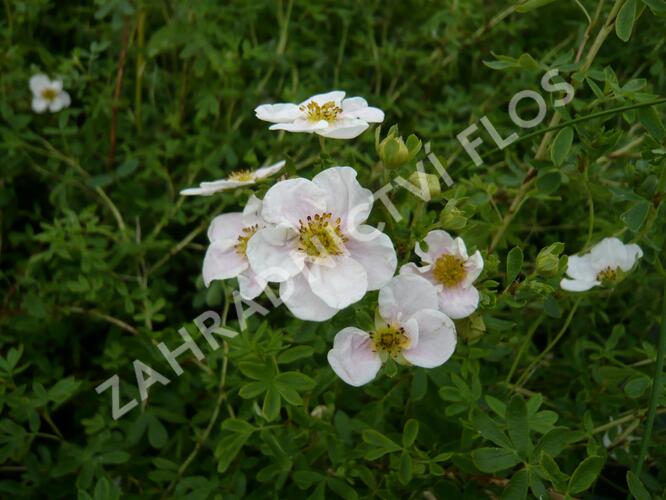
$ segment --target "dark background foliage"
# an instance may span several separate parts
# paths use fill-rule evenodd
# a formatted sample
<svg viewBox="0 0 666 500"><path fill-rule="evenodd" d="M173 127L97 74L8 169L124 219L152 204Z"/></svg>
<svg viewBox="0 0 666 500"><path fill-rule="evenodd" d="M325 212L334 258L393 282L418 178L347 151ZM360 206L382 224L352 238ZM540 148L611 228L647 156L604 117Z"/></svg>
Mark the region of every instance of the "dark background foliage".
<svg viewBox="0 0 666 500"><path fill-rule="evenodd" d="M664 0L484 2L480 0L428 1L125 1L65 2L5 0L0 20L0 171L0 495L7 498L337 498L522 498L543 495L599 498L656 497L666 488L663 381L653 388L663 275L665 163L664 106L638 107L574 124L572 142L565 134L537 135L499 152L483 133L484 166L473 166L454 136L486 114L505 137L514 127L506 106L517 90L540 90L550 107L542 126L656 99L666 93ZM286 158L288 175L310 176L329 165L353 165L362 183L374 190L396 175L410 177L414 163L390 171L378 162L372 131L353 141L327 141L324 153L315 137L271 132L252 112L262 102L295 101L338 87L386 111L385 127L398 122L403 135L416 134L447 162L455 184L426 204L402 188L390 193L404 218L399 224L377 203L372 222L386 221L402 262L413 260L412 245L434 227L452 230L485 254L481 309L470 319L458 322L459 348L450 362L434 370L389 367L376 381L359 390L342 384L328 367L325 354L340 327L368 324L375 310L376 292L324 324L297 321L283 307L248 319L248 329L213 352L191 322L209 308L226 317L231 328L240 328L230 295L235 282L215 283L206 290L200 276L208 223L217 213L242 207L249 190L196 199L179 197L179 189ZM637 270L617 287L574 296L558 290L564 260L550 273L536 267L537 253L559 241L570 255L611 234L640 244L646 253ZM138 396L132 363L137 358L172 379L168 386L154 385L147 400L118 420L111 419L110 391L98 396L93 388L117 372L121 379L121 404ZM29 78L38 71L62 77L73 106L57 114L34 115L30 108ZM201 362L189 353L180 357L184 374L176 378L155 347L161 341L174 350L182 341L176 331L185 325L206 354ZM554 66L577 87L574 102L554 113L551 96L538 86L542 74ZM658 403L647 455L639 451L651 399ZM646 461L639 476L626 473Z"/></svg>

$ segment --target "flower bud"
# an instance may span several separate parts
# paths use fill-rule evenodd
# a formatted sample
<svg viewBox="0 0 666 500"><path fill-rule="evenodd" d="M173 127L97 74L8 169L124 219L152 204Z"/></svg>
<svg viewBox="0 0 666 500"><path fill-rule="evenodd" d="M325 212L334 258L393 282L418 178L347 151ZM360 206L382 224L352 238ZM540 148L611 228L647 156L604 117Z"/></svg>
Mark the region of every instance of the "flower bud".
<svg viewBox="0 0 666 500"><path fill-rule="evenodd" d="M441 192L440 182L436 175L418 171L414 171L410 176L408 181L420 190L424 190L427 188L430 198L439 195Z"/></svg>
<svg viewBox="0 0 666 500"><path fill-rule="evenodd" d="M559 268L559 263L560 261L559 256L564 249L564 244L558 242L542 249L539 253L536 260L536 269L539 274L546 277L551 277L557 275Z"/></svg>
<svg viewBox="0 0 666 500"><path fill-rule="evenodd" d="M444 229L451 230L459 230L465 227L467 223L467 217L462 209L456 207L455 200L450 200L440 214L440 221Z"/></svg>
<svg viewBox="0 0 666 500"><path fill-rule="evenodd" d="M389 136L382 140L379 146L379 155L383 164L389 167L394 167L401 166L409 160L409 151L402 138L403 137L391 137Z"/></svg>

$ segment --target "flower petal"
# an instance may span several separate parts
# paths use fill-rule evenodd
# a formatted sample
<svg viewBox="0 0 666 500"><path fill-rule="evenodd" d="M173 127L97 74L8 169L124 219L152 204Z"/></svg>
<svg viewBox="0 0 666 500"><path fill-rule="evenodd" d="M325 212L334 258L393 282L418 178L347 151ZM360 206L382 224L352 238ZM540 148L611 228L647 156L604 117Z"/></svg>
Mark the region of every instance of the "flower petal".
<svg viewBox="0 0 666 500"><path fill-rule="evenodd" d="M339 105L345 97L345 91L332 91L327 93L317 94L309 98L305 101L300 104L300 106L305 106L311 101L313 101L320 105L320 106L326 104L328 102L333 102Z"/></svg>
<svg viewBox="0 0 666 500"><path fill-rule="evenodd" d="M234 248L230 249L216 242L212 242L208 248L204 258L202 274L205 286L208 287L211 281L217 279L223 280L236 277L248 268L248 263L246 258L238 254Z"/></svg>
<svg viewBox="0 0 666 500"><path fill-rule="evenodd" d="M364 98L360 97L353 97L342 100L341 105L342 109L345 114L349 113L352 114L354 112L368 107L368 103Z"/></svg>
<svg viewBox="0 0 666 500"><path fill-rule="evenodd" d="M296 230L300 227L300 220L305 221L308 216L324 212L326 208L325 193L319 186L308 180L301 178L279 181L267 191L264 197L262 215L267 222L275 224L285 224Z"/></svg>
<svg viewBox="0 0 666 500"><path fill-rule="evenodd" d="M298 119L292 122L274 124L269 127L270 130L283 130L293 132L300 132L311 133L328 128L329 124L326 120L313 121L302 119Z"/></svg>
<svg viewBox="0 0 666 500"><path fill-rule="evenodd" d="M594 287L600 284L597 280L591 281L586 281L577 279L573 280L567 279L566 278L561 280L560 284L561 288L567 291L576 292L580 292L587 291Z"/></svg>
<svg viewBox="0 0 666 500"><path fill-rule="evenodd" d="M642 250L639 245L633 244L624 245L624 251L618 263L618 264L623 271L626 272L630 271L636 263L638 259L642 258L643 254Z"/></svg>
<svg viewBox="0 0 666 500"><path fill-rule="evenodd" d="M595 281L598 273L602 268L600 268L593 264L590 253L581 256L573 255L568 257L566 273L567 275L576 280L589 281Z"/></svg>
<svg viewBox="0 0 666 500"><path fill-rule="evenodd" d="M433 368L441 365L449 359L455 350L456 344L456 330L453 321L443 313L436 310L424 309L416 313L413 318L418 322L419 339L416 345L403 351L404 358L414 365L426 368Z"/></svg>
<svg viewBox="0 0 666 500"><path fill-rule="evenodd" d="M285 165L287 161L283 160L271 165L258 168L254 173L255 179L262 179L274 174L281 170Z"/></svg>
<svg viewBox="0 0 666 500"><path fill-rule="evenodd" d="M64 108L69 106L71 102L70 95L65 91L63 91L55 97L51 102L48 109L52 112L58 112Z"/></svg>
<svg viewBox="0 0 666 500"><path fill-rule="evenodd" d="M456 241L451 237L449 233L443 230L433 230L428 233L424 239L424 241L427 245L427 250L423 250L419 242L416 243L415 253L420 257L423 262L430 263L434 263L440 255L445 254L443 253L457 255L458 247Z"/></svg>
<svg viewBox="0 0 666 500"><path fill-rule="evenodd" d="M368 122L353 118L351 119L343 119L332 122L327 122L328 127L315 130L316 133L324 137L335 139L352 139L362 134L369 127Z"/></svg>
<svg viewBox="0 0 666 500"><path fill-rule="evenodd" d="M34 97L32 100L32 108L34 112L38 113L42 113L47 109L48 105L48 101L40 97Z"/></svg>
<svg viewBox="0 0 666 500"><path fill-rule="evenodd" d="M231 242L235 245L238 240L238 237L242 234L242 230L244 226L243 217L243 213L227 213L216 216L211 222L206 233L210 242Z"/></svg>
<svg viewBox="0 0 666 500"><path fill-rule="evenodd" d="M247 248L247 256L253 271L263 279L270 282L283 282L300 273L305 265L303 254L296 250L296 239L284 240L285 230L280 228L269 228L259 229L248 241Z"/></svg>
<svg viewBox="0 0 666 500"><path fill-rule="evenodd" d="M30 78L29 82L29 86L32 92L36 96L40 96L43 90L51 85L51 82L47 75L41 74L36 74Z"/></svg>
<svg viewBox="0 0 666 500"><path fill-rule="evenodd" d="M464 280L462 282L462 287L468 287L472 285L476 280L479 276L483 270L484 266L484 262L482 257L478 249L472 256L468 258L464 265L466 273Z"/></svg>
<svg viewBox="0 0 666 500"><path fill-rule="evenodd" d="M372 209L373 201L373 195L370 190L362 187L357 179L357 173L353 168L346 166L330 167L317 175L311 180L322 190L326 210L332 213L334 219L338 217L342 219L342 232L348 234L367 219Z"/></svg>
<svg viewBox="0 0 666 500"><path fill-rule="evenodd" d="M379 289L388 283L395 273L397 265L397 256L391 239L385 234L376 229L366 225L360 225L354 233L358 236L363 235L361 239L350 236L349 240L345 245L347 250L352 258L362 265L367 274L368 287L368 291Z"/></svg>
<svg viewBox="0 0 666 500"><path fill-rule="evenodd" d="M262 120L274 123L280 123L291 122L301 117L303 113L299 109L298 105L291 103L278 103L274 104L266 104L258 106L255 110L256 117Z"/></svg>
<svg viewBox="0 0 666 500"><path fill-rule="evenodd" d="M396 276L384 287L380 289L378 300L379 312L382 317L387 321L405 319L412 317L418 311L424 309L438 309L438 304L437 291L433 285L422 277L407 273Z"/></svg>
<svg viewBox="0 0 666 500"><path fill-rule="evenodd" d="M372 344L368 333L353 327L347 327L336 334L333 347L328 353L327 357L332 369L346 383L356 387L364 385L374 379L381 367L381 360L378 354L372 351Z"/></svg>
<svg viewBox="0 0 666 500"><path fill-rule="evenodd" d="M469 316L477 309L479 301L479 292L475 287L471 286L466 288L460 285L455 287L442 287L439 291L439 309L448 316L453 319L460 319Z"/></svg>
<svg viewBox="0 0 666 500"><path fill-rule="evenodd" d="M248 268L245 271L238 275L239 291L242 298L246 300L252 300L261 294L265 289L267 285L267 282L259 277L252 269Z"/></svg>
<svg viewBox="0 0 666 500"><path fill-rule="evenodd" d="M304 276L301 273L293 278L280 283L279 294L281 299L293 315L299 319L311 321L326 321L335 315L339 310L328 306L323 300L313 293Z"/></svg>
<svg viewBox="0 0 666 500"><path fill-rule="evenodd" d="M354 117L363 121L371 123L382 123L385 118L385 114L381 109L374 107L366 107L354 112Z"/></svg>
<svg viewBox="0 0 666 500"><path fill-rule="evenodd" d="M311 265L308 272L304 273L312 291L330 307L338 309L342 309L360 300L366 294L368 287L367 274L363 266L352 258L344 256L335 256L322 263L316 263Z"/></svg>

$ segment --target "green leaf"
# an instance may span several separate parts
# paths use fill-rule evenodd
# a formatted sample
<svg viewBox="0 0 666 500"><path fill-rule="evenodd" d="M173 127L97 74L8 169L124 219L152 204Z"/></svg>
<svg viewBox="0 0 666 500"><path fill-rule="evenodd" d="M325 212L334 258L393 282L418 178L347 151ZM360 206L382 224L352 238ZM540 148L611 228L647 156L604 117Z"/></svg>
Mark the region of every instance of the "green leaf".
<svg viewBox="0 0 666 500"><path fill-rule="evenodd" d="M362 438L364 442L373 446L380 449L383 453L382 454L398 451L402 448L391 439L376 431L371 429L365 429L362 434Z"/></svg>
<svg viewBox="0 0 666 500"><path fill-rule="evenodd" d="M615 22L615 30L616 34L620 40L627 42L631 36L631 35L636 18L637 0L627 0L619 12Z"/></svg>
<svg viewBox="0 0 666 500"><path fill-rule="evenodd" d="M237 418L231 418L223 421L221 425L221 429L233 432L240 433L250 433L255 432L256 428L245 420Z"/></svg>
<svg viewBox="0 0 666 500"><path fill-rule="evenodd" d="M280 394L275 386L268 387L268 389L264 398L262 409L262 412L265 418L269 421L271 421L277 418L279 414L281 405L281 398Z"/></svg>
<svg viewBox="0 0 666 500"><path fill-rule="evenodd" d="M502 493L502 500L526 500L529 483L529 472L525 469L523 469L514 474Z"/></svg>
<svg viewBox="0 0 666 500"><path fill-rule="evenodd" d="M594 456L590 456L580 463L574 472L570 479L569 484L566 492L571 495L576 495L588 489L599 475L604 464L604 460L602 457Z"/></svg>
<svg viewBox="0 0 666 500"><path fill-rule="evenodd" d="M403 452L400 459L399 470L398 470L400 482L404 485L408 484L412 478L412 461L410 456L408 452Z"/></svg>
<svg viewBox="0 0 666 500"><path fill-rule="evenodd" d="M313 389L317 383L313 379L299 372L291 371L280 374L276 378L276 380L295 389L299 391L305 391Z"/></svg>
<svg viewBox="0 0 666 500"><path fill-rule="evenodd" d="M556 0L528 0L528 1L520 5L516 9L516 11L522 13L529 12L549 4Z"/></svg>
<svg viewBox="0 0 666 500"><path fill-rule="evenodd" d="M485 413L478 413L473 417L472 422L474 426L481 434L484 438L503 448L512 448L512 444L508 437L501 430L497 423Z"/></svg>
<svg viewBox="0 0 666 500"><path fill-rule="evenodd" d="M640 479L632 471L628 471L626 475L626 480L630 491L635 500L651 500L652 498L648 491L645 487Z"/></svg>
<svg viewBox="0 0 666 500"><path fill-rule="evenodd" d="M159 449L163 447L167 443L168 437L167 431L164 426L156 416L150 415L148 422L148 440L151 445L155 448Z"/></svg>
<svg viewBox="0 0 666 500"><path fill-rule="evenodd" d="M658 113L657 112L654 107L644 107L638 109L637 112L638 118L641 123L648 131L653 138L659 143L663 142L666 135L666 131Z"/></svg>
<svg viewBox="0 0 666 500"><path fill-rule="evenodd" d="M527 408L524 399L519 395L514 395L509 402L507 407L506 418L508 432L515 447L520 453L527 453L532 446L529 435Z"/></svg>
<svg viewBox="0 0 666 500"><path fill-rule="evenodd" d="M405 424L403 431L402 440L403 447L406 448L410 447L415 441L419 431L419 422L414 419L409 419Z"/></svg>
<svg viewBox="0 0 666 500"><path fill-rule="evenodd" d="M239 393L240 396L245 399L250 399L255 397L261 394L266 391L267 386L266 382L255 381L245 384L240 388Z"/></svg>
<svg viewBox="0 0 666 500"><path fill-rule="evenodd" d="M277 358L277 362L281 364L285 364L290 363L299 359L310 357L313 355L314 351L313 347L302 345L304 346L296 346L288 349L282 352Z"/></svg>
<svg viewBox="0 0 666 500"><path fill-rule="evenodd" d="M569 478L566 474L562 473L558 465L552 457L545 452L542 452L541 457L540 464L540 468L543 473L545 478L557 485L564 485Z"/></svg>
<svg viewBox="0 0 666 500"><path fill-rule="evenodd" d="M663 15L666 14L666 0L642 0L644 4L648 6L655 14L659 14Z"/></svg>
<svg viewBox="0 0 666 500"><path fill-rule="evenodd" d="M550 153L551 159L555 165L559 166L562 165L569 155L573 143L574 131L572 127L566 127L559 131L552 144Z"/></svg>
<svg viewBox="0 0 666 500"><path fill-rule="evenodd" d="M523 262L523 250L519 247L513 247L509 252L507 256L506 273L506 287L513 283L520 272Z"/></svg>
<svg viewBox="0 0 666 500"><path fill-rule="evenodd" d="M643 200L636 203L632 206L620 216L621 220L626 224L628 228L635 232L637 232L643 225L647 217L651 204L647 200Z"/></svg>
<svg viewBox="0 0 666 500"><path fill-rule="evenodd" d="M346 483L340 479L333 477L329 477L326 479L326 483L329 488L344 499L347 500L355 500L358 498L358 494L354 490L353 488Z"/></svg>
<svg viewBox="0 0 666 500"><path fill-rule="evenodd" d="M290 386L278 381L274 384L280 394L290 405L297 406L302 405L303 401L301 397L295 389Z"/></svg>
<svg viewBox="0 0 666 500"><path fill-rule="evenodd" d="M479 470L488 473L492 473L511 468L521 462L521 459L515 451L501 448L494 448L489 447L485 448L480 448L472 452L472 457L475 464Z"/></svg>
<svg viewBox="0 0 666 500"><path fill-rule="evenodd" d="M629 398L636 399L642 396L651 384L651 378L646 375L640 375L631 379L625 384L624 391Z"/></svg>
<svg viewBox="0 0 666 500"><path fill-rule="evenodd" d="M120 499L121 493L118 487L114 483L110 481L105 477L101 477L97 482L95 487L94 494L94 500L115 500Z"/></svg>
<svg viewBox="0 0 666 500"><path fill-rule="evenodd" d="M216 449L215 455L218 460L217 469L218 473L224 473L238 454L244 445L250 437L250 433L236 433L225 437L221 440Z"/></svg>

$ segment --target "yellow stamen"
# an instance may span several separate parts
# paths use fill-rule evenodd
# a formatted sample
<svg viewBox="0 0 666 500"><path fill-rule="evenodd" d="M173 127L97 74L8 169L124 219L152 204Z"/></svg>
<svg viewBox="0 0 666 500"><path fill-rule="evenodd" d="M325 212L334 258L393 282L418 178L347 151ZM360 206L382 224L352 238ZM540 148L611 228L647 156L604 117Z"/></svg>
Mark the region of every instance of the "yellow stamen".
<svg viewBox="0 0 666 500"><path fill-rule="evenodd" d="M243 228L241 233L238 237L238 243L234 246L236 253L242 256L246 256L248 240L255 234L258 229L258 225L256 224L252 226L248 226Z"/></svg>
<svg viewBox="0 0 666 500"><path fill-rule="evenodd" d="M232 172L228 177L228 180L232 180L244 182L250 181L254 180L254 175L252 171L248 170L240 170Z"/></svg>
<svg viewBox="0 0 666 500"><path fill-rule="evenodd" d="M607 284L613 282L617 279L617 268L612 268L608 266L597 274L597 280L603 284Z"/></svg>
<svg viewBox="0 0 666 500"><path fill-rule="evenodd" d="M314 101L310 101L305 105L301 105L298 109L306 113L307 119L314 122L322 120L330 121L334 121L341 112L342 114L342 108L336 105L334 101L329 101L320 106L319 104Z"/></svg>
<svg viewBox="0 0 666 500"><path fill-rule="evenodd" d="M404 327L392 324L382 327L370 333L371 340L373 345L373 351L388 355L395 359L401 354L403 350L408 348L410 344L410 339L405 333Z"/></svg>
<svg viewBox="0 0 666 500"><path fill-rule="evenodd" d="M448 287L452 287L457 285L463 281L466 276L467 272L464 266L464 262L461 258L448 254L442 254L435 262L433 272L435 279L439 282Z"/></svg>
<svg viewBox="0 0 666 500"><path fill-rule="evenodd" d="M308 216L305 221L299 220L300 226L299 230L300 236L299 250L312 257L319 257L329 255L339 255L343 254L344 244L349 239L343 233L341 227L341 220L339 217L333 221L331 213L323 213L312 216Z"/></svg>
<svg viewBox="0 0 666 500"><path fill-rule="evenodd" d="M41 97L48 101L51 101L55 99L57 95L57 91L55 89L51 88L46 88L41 91Z"/></svg>

